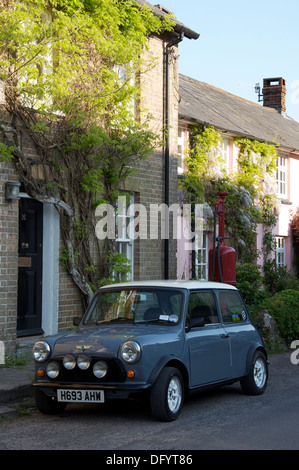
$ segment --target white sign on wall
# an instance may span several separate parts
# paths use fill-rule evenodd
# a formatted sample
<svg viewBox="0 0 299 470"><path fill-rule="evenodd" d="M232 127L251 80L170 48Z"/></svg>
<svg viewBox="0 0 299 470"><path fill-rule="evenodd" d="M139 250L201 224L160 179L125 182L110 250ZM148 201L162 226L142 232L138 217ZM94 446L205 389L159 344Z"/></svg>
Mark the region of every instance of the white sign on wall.
<svg viewBox="0 0 299 470"><path fill-rule="evenodd" d="M5 346L3 341L0 341L0 365L3 364L5 364Z"/></svg>

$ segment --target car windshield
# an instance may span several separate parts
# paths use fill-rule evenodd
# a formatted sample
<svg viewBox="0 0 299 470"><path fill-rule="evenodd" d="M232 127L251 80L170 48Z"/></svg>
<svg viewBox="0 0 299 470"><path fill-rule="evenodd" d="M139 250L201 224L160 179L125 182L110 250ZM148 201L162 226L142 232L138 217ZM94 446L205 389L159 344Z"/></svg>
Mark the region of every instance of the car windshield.
<svg viewBox="0 0 299 470"><path fill-rule="evenodd" d="M143 322L166 322L170 324L174 324L179 322L181 315L183 297L182 292L173 290L144 289L123 289L107 291L98 294L87 314L84 320L84 324L107 322L131 322L136 323Z"/></svg>

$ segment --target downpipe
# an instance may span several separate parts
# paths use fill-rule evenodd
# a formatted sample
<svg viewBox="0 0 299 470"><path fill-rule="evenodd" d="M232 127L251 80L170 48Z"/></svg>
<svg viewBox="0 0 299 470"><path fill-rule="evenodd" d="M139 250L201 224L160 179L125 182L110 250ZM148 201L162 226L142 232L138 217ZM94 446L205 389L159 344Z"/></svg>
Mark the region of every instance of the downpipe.
<svg viewBox="0 0 299 470"><path fill-rule="evenodd" d="M164 200L167 207L169 207L169 180L170 158L170 153L169 149L170 145L169 133L170 129L169 121L170 111L170 55L172 47L178 44L182 41L184 37L184 33L182 32L179 37L174 39L166 45L166 81L165 114L164 122L165 142L165 150L164 154L165 164L165 189ZM166 280L169 279L169 240L166 236L164 243L164 277ZM167 225L170 220L166 220ZM166 233L170 233L167 230Z"/></svg>

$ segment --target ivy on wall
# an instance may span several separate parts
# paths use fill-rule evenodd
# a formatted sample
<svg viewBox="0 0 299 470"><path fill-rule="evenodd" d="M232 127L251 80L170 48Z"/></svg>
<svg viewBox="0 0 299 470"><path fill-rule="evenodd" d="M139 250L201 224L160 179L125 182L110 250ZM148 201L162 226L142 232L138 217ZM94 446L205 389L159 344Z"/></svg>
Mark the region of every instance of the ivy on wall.
<svg viewBox="0 0 299 470"><path fill-rule="evenodd" d="M270 256L270 252L273 248L273 243L269 243L271 231L276 222L277 217L275 213L276 200L275 175L276 168L277 150L274 145L247 138L235 138L234 143L239 149L237 170L230 176L224 166L224 161L221 157L220 149L222 142L222 135L214 128L210 126L202 129L193 128L188 150L187 163L187 170L180 184L189 203L207 203L213 211L217 197L217 192L224 191L230 193L226 199L225 222L226 235L230 238L229 243L235 248L238 261L242 263L256 261L258 254L256 248L256 231L257 225L263 223L266 247L263 255ZM212 224L212 218L207 221L208 226Z"/></svg>
<svg viewBox="0 0 299 470"><path fill-rule="evenodd" d="M173 23L168 16L162 19L152 13L147 6L138 5L134 2L114 0L2 0L0 4L0 78L5 88L5 103L0 106L0 161L11 161L29 196L39 201L54 204L60 215L62 250L60 260L75 282L87 304L96 288L112 276L115 271L121 276L128 268L125 256L115 252L115 240L95 240L95 208L103 202L116 206L119 189L140 164L155 149L162 146L162 130L154 132L150 126L152 117L139 106L141 85L135 76L152 69L156 63L155 57L145 59L144 51L149 49L148 36L173 30ZM34 154L34 158L28 158L27 149ZM136 103L136 110L131 106Z"/></svg>
<svg viewBox="0 0 299 470"><path fill-rule="evenodd" d="M290 222L292 233L293 238L294 258L294 264L296 268L297 276L298 278L299 276L299 208L297 208L296 212L292 214L291 215L291 222Z"/></svg>

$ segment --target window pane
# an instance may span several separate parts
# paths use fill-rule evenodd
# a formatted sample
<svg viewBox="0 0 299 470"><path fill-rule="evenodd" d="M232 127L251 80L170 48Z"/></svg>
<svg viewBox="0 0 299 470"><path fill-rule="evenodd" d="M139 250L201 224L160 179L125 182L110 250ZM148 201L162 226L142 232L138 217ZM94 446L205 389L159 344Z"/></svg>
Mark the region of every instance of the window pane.
<svg viewBox="0 0 299 470"><path fill-rule="evenodd" d="M116 280L120 281L133 280L134 276L134 240L130 238L129 227L130 221L134 219L134 216L128 215L128 208L130 204L134 204L134 196L130 195L128 199L126 207L121 207L121 211L117 215L116 221L117 233L117 237L115 247L116 252L122 254L127 258L128 262L124 264L113 272L113 276Z"/></svg>
<svg viewBox="0 0 299 470"><path fill-rule="evenodd" d="M286 253L285 244L285 238L283 237L276 237L276 263L277 267L283 267L286 265L285 260Z"/></svg>
<svg viewBox="0 0 299 470"><path fill-rule="evenodd" d="M194 265L195 271L195 275L196 279L203 280L207 280L208 278L208 236L207 234L203 234L202 239L202 244L195 247L195 261L194 259L195 267Z"/></svg>
<svg viewBox="0 0 299 470"><path fill-rule="evenodd" d="M284 157L278 157L276 162L277 166L276 178L277 188L277 194L281 196L285 196L286 194L286 158Z"/></svg>
<svg viewBox="0 0 299 470"><path fill-rule="evenodd" d="M247 320L247 315L242 301L238 292L230 291L219 291L219 299L220 307L222 318L224 323L236 322L245 321Z"/></svg>
<svg viewBox="0 0 299 470"><path fill-rule="evenodd" d="M215 300L214 296L212 292L195 292L190 294L189 298L188 307L187 317L191 318L200 317L204 317L206 324L217 323L219 322Z"/></svg>

